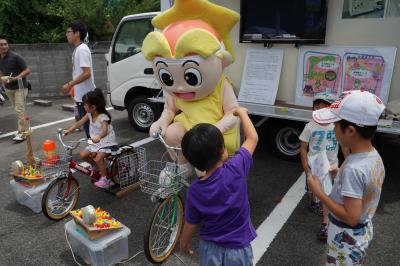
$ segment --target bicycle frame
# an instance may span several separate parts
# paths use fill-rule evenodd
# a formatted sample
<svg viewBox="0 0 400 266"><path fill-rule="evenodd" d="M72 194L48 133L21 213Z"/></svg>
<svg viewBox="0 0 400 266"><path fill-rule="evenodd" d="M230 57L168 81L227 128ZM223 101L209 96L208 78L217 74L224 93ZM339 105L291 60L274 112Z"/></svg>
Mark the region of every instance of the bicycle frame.
<svg viewBox="0 0 400 266"><path fill-rule="evenodd" d="M173 200L173 214L172 219L169 225L169 227L171 227L175 224L177 217L177 207L178 193L177 193L173 195L174 199ZM166 206L163 206L160 217L159 222L161 222L164 218L164 214Z"/></svg>
<svg viewBox="0 0 400 266"><path fill-rule="evenodd" d="M69 166L70 170L69 175L71 175L73 174L72 169L76 170L88 176L92 179L97 180L101 177L100 173L97 171L90 170L82 166L76 161L71 159L69 163Z"/></svg>
<svg viewBox="0 0 400 266"><path fill-rule="evenodd" d="M75 170L88 176L92 179L98 180L100 177L100 173L96 171L90 170L82 166L76 161L72 159L70 159L69 163L69 167L70 171L69 172L69 176L73 174L73 170ZM58 138L63 147L70 156L72 155L72 151L78 147L81 141L82 142L87 140L85 139L81 139L75 143L76 144L72 146L65 144L65 143L62 138L62 129L58 128Z"/></svg>

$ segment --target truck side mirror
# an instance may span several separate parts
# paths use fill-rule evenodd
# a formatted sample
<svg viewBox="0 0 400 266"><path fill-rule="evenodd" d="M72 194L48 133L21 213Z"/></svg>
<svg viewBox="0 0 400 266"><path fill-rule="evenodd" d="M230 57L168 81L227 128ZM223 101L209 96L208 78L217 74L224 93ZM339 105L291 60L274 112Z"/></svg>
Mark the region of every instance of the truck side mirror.
<svg viewBox="0 0 400 266"><path fill-rule="evenodd" d="M154 72L153 68L145 68L144 70L144 74L149 75L153 75L154 73Z"/></svg>

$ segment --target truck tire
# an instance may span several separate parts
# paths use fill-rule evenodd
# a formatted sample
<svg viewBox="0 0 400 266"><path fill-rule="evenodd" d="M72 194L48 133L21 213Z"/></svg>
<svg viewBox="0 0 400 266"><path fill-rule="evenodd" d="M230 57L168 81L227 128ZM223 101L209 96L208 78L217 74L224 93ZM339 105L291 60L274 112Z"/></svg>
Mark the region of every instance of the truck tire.
<svg viewBox="0 0 400 266"><path fill-rule="evenodd" d="M267 134L272 148L275 154L280 158L290 161L295 161L299 159L300 151L300 144L299 137L301 133L304 126L303 124L286 120L282 120L280 121L271 121L268 126L267 130L268 130Z"/></svg>
<svg viewBox="0 0 400 266"><path fill-rule="evenodd" d="M148 132L150 127L152 123L158 119L159 115L159 108L156 103L151 102L148 98L150 96L139 96L130 101L128 108L128 114L130 123L136 130L144 132Z"/></svg>

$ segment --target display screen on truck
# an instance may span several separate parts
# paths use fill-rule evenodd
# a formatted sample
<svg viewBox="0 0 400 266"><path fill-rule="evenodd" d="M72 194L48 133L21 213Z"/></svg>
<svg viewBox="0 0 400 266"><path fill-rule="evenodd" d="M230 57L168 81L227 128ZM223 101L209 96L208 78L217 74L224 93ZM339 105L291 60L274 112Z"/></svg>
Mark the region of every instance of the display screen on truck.
<svg viewBox="0 0 400 266"><path fill-rule="evenodd" d="M260 42L271 43L275 42L288 43L325 43L325 37L327 10L327 0L282 0L278 1L274 0L241 0L241 15L240 42Z"/></svg>

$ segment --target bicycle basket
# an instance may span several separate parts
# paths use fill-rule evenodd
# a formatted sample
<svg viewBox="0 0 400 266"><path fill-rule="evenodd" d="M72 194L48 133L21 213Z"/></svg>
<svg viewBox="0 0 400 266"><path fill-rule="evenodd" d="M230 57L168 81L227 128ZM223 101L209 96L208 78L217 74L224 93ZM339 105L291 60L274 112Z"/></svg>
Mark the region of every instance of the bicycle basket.
<svg viewBox="0 0 400 266"><path fill-rule="evenodd" d="M125 155L118 156L117 160L118 164L118 178L120 187L123 188L127 187L135 183L139 182L140 175L139 168L143 167L145 163L146 159L146 153L145 148L141 147L137 147L128 150L133 152L130 152Z"/></svg>
<svg viewBox="0 0 400 266"><path fill-rule="evenodd" d="M43 176L50 179L65 176L67 176L69 172L69 162L71 158L71 156L67 154L63 153L58 153L56 157L55 158L50 160L46 160L42 158L39 158L39 160L35 159L38 168L41 172Z"/></svg>
<svg viewBox="0 0 400 266"><path fill-rule="evenodd" d="M159 197L164 199L170 195L178 193L183 187L183 184L179 181L181 181L182 175L185 171L180 169L176 164L170 162L160 161L151 160L138 171L142 174L140 178L141 182L141 188L142 192Z"/></svg>

